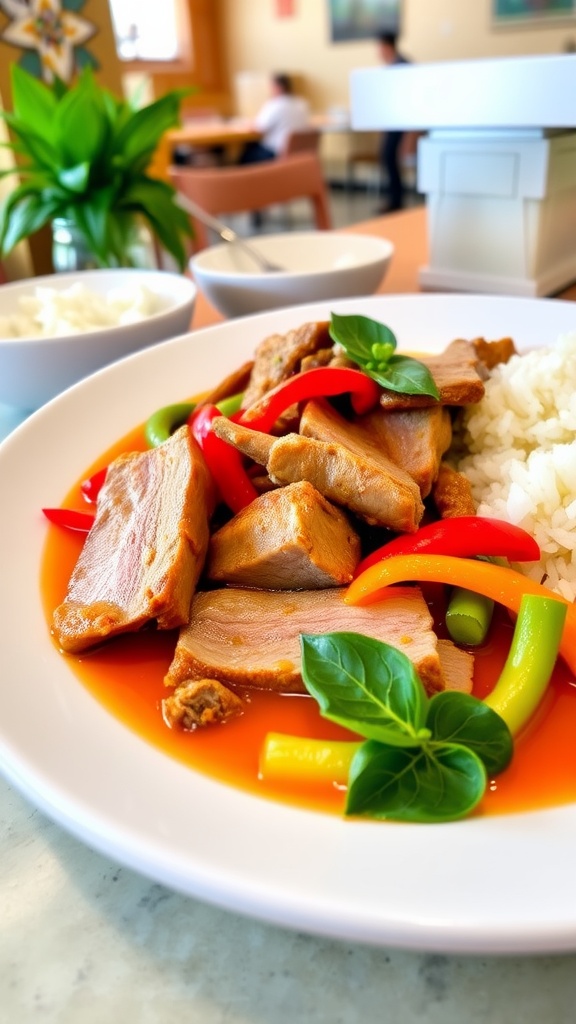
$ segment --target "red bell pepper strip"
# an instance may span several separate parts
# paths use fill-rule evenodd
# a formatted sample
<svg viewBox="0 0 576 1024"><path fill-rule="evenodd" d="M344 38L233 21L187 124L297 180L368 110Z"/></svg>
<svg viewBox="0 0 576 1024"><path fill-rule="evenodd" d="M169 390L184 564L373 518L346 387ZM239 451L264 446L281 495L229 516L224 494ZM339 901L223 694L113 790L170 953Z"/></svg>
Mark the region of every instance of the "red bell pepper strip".
<svg viewBox="0 0 576 1024"><path fill-rule="evenodd" d="M218 488L222 500L235 514L259 496L244 467L243 458L240 452L213 433L211 427L213 420L222 414L215 405L208 404L197 407L188 421L193 435L200 447L212 476Z"/></svg>
<svg viewBox="0 0 576 1024"><path fill-rule="evenodd" d="M46 518L51 522L67 529L85 533L89 532L95 520L94 514L80 511L63 508L43 508L42 511Z"/></svg>
<svg viewBox="0 0 576 1024"><path fill-rule="evenodd" d="M85 499L90 503L95 503L97 499L106 477L108 467L105 467L95 473L89 478L83 481L81 485L81 492Z"/></svg>
<svg viewBox="0 0 576 1024"><path fill-rule="evenodd" d="M477 559L425 553L419 554L401 554L372 566L350 584L343 601L352 605L371 603L381 597L382 589L390 585L408 581L433 582L467 588L495 600L518 615L523 594L531 594L556 600L568 606L560 651L571 672L576 675L576 604L569 602L530 578L513 569Z"/></svg>
<svg viewBox="0 0 576 1024"><path fill-rule="evenodd" d="M245 426L264 432L269 433L280 415L293 404L311 399L349 393L354 411L360 415L367 412L378 404L381 389L375 381L359 370L345 367L318 367L294 375L274 388L258 403L260 412L252 419L245 414L237 420Z"/></svg>
<svg viewBox="0 0 576 1024"><path fill-rule="evenodd" d="M477 516L463 516L439 520L423 526L413 534L400 535L374 551L359 563L355 573L355 577L383 559L399 554L443 554L463 557L488 556L502 556L511 561L534 561L540 559L540 549L534 538L522 528L500 519Z"/></svg>

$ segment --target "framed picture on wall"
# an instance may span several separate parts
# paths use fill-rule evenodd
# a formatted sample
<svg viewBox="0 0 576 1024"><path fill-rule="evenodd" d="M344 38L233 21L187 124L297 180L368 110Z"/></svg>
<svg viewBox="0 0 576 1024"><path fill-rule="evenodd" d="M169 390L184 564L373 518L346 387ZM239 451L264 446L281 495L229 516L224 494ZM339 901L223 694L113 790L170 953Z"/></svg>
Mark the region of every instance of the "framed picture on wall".
<svg viewBox="0 0 576 1024"><path fill-rule="evenodd" d="M374 39L381 32L400 32L400 12L401 0L328 0L331 42L344 42L353 40Z"/></svg>
<svg viewBox="0 0 576 1024"><path fill-rule="evenodd" d="M576 14L576 0L492 0L492 15L493 23L498 26L512 26L518 23L540 22L544 20L557 20L574 18Z"/></svg>

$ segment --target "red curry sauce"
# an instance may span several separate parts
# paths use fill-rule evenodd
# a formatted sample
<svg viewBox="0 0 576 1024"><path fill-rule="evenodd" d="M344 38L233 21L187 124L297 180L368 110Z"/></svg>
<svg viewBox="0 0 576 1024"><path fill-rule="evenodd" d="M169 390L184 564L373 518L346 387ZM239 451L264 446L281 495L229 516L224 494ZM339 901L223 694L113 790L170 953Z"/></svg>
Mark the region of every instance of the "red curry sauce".
<svg viewBox="0 0 576 1024"><path fill-rule="evenodd" d="M167 692L162 682L172 658L177 633L152 632L119 638L95 651L81 656L64 656L75 675L109 711L148 742L200 772L258 795L340 814L344 804L343 790L328 786L314 787L265 783L258 778L258 755L268 730L321 738L349 738L351 734L321 718L312 699L304 696L287 696L255 691L250 694L250 707L243 716L226 724L192 732L169 729L163 721L159 704ZM512 765L492 782L481 806L481 813L498 814L553 806L576 801L576 684L563 662L559 662L543 705L516 744ZM82 544L82 536L50 526L42 566L42 595L49 625L54 607L64 599L67 583ZM499 611L488 644L476 654L474 693L483 697L494 683L505 660L513 629L504 611ZM87 471L86 477L123 451L144 450L146 445L141 429L126 437ZM62 505L86 509L78 483L71 491Z"/></svg>

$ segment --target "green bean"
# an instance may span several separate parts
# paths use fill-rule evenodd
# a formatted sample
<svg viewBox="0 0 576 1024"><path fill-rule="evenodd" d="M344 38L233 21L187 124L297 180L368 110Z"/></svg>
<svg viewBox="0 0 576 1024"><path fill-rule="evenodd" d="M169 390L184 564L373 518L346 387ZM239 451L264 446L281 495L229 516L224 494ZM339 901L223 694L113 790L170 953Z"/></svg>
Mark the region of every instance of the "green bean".
<svg viewBox="0 0 576 1024"><path fill-rule="evenodd" d="M490 694L485 699L485 703L503 718L513 736L517 734L536 710L546 690L556 662L568 609L567 603L559 600L551 593L549 598L526 593L522 598L511 646L505 665L497 682Z"/></svg>
<svg viewBox="0 0 576 1024"><path fill-rule="evenodd" d="M157 447L166 441L176 429L185 423L195 407L194 403L177 403L161 408L150 416L145 425L145 436L150 447Z"/></svg>
<svg viewBox="0 0 576 1024"><path fill-rule="evenodd" d="M494 606L494 601L482 595L464 588L458 587L453 591L445 617L446 625L451 639L457 643L469 646L477 646L484 642L491 623Z"/></svg>

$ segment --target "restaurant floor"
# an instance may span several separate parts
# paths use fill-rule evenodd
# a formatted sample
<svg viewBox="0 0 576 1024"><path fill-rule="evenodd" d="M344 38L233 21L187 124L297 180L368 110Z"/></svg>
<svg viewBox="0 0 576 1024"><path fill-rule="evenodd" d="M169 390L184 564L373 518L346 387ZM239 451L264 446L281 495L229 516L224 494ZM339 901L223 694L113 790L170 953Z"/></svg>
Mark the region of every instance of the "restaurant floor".
<svg viewBox="0 0 576 1024"><path fill-rule="evenodd" d="M380 195L376 183L369 182L349 190L340 183L329 184L329 202L333 228L337 229L375 217L386 202L385 194ZM241 236L292 230L307 230L314 227L310 204L307 200L301 200L282 207L271 208L264 213L261 224L255 225L252 218L246 214L223 217ZM411 206L422 204L424 198L412 189L407 189L405 199L405 206Z"/></svg>

